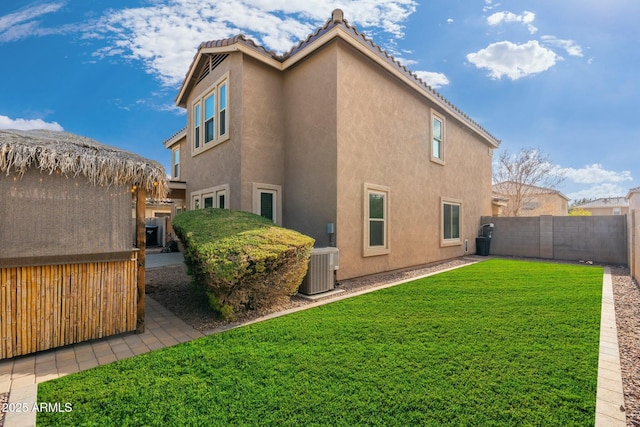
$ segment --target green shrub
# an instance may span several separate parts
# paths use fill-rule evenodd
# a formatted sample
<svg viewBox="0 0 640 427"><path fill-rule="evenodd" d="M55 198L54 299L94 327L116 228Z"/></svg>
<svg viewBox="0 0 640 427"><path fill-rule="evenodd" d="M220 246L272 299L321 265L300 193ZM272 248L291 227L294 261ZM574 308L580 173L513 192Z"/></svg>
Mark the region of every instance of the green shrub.
<svg viewBox="0 0 640 427"><path fill-rule="evenodd" d="M296 292L306 273L314 240L300 233L277 226L267 219L250 213L223 209L203 209L179 213L173 220L173 228L183 244L185 261L196 285L201 287L207 292L210 304L224 319L233 319L238 312L267 308L283 301Z"/></svg>

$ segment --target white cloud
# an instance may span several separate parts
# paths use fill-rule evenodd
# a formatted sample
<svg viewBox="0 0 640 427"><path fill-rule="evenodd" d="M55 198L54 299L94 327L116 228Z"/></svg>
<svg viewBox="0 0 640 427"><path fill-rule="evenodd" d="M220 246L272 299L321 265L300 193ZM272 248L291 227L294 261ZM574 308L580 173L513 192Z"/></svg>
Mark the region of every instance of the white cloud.
<svg viewBox="0 0 640 427"><path fill-rule="evenodd" d="M582 57L583 55L582 48L578 45L576 41L572 40L567 40L559 39L554 36L549 35L545 35L541 37L543 43L551 46L561 48L565 50L570 56L575 56Z"/></svg>
<svg viewBox="0 0 640 427"><path fill-rule="evenodd" d="M601 164L591 164L578 169L572 168L559 168L566 178L568 186L575 187L588 186L565 194L573 200L584 199L582 198L591 199L610 197L623 196L627 194L629 187L623 184L626 182L632 182L633 178L630 171L614 171L605 169Z"/></svg>
<svg viewBox="0 0 640 427"><path fill-rule="evenodd" d="M435 72L423 71L416 71L415 74L423 81L433 88L437 89L450 83L448 79L445 74Z"/></svg>
<svg viewBox="0 0 640 427"><path fill-rule="evenodd" d="M451 18L448 18L447 21L447 23L451 24L452 23L455 21Z"/></svg>
<svg viewBox="0 0 640 427"><path fill-rule="evenodd" d="M286 52L329 18L331 11L326 2L321 0L238 0L222 2L217 0L170 0L162 4L112 11L100 19L86 34L87 38L104 37L110 45L96 52L98 56L124 56L129 59L142 61L149 73L155 75L167 86L178 85L183 79L200 43L204 41L222 39L241 33L245 34L261 45L280 53ZM342 6L345 18L352 24L360 27L378 29L390 35L391 39L404 37L403 22L416 10L416 0L353 0Z"/></svg>
<svg viewBox="0 0 640 427"><path fill-rule="evenodd" d="M30 130L37 129L42 129L58 131L64 131L63 127L56 122L46 122L41 119L12 119L7 116L0 115L0 129Z"/></svg>
<svg viewBox="0 0 640 427"><path fill-rule="evenodd" d="M533 34L539 30L534 26L532 24L535 19L535 13L527 11L524 11L523 14L519 15L506 11L501 12L497 12L491 15L487 19L487 23L491 26L495 26L504 23L522 23L526 25L530 33Z"/></svg>
<svg viewBox="0 0 640 427"><path fill-rule="evenodd" d="M182 81L200 43L204 41L224 39L239 34L245 34L262 46L280 53L286 52L330 18L333 6L324 0L171 0L146 2L150 6L124 9L110 9L102 16L90 22L71 24L58 27L45 27L38 18L58 11L66 5L67 0L58 0L31 6L0 18L0 43L18 40L23 38L51 34L77 33L84 39L96 43L103 41L106 45L96 50L94 54L97 58L118 57L142 62L147 72L155 76L166 86L175 86ZM371 34L385 33L387 41L380 43L394 55L394 41L404 37L404 22L417 8L417 0L348 0L341 7L348 22Z"/></svg>
<svg viewBox="0 0 640 427"><path fill-rule="evenodd" d="M483 12L485 12L496 8L498 7L502 5L499 3L493 4L493 1L491 0L485 0L485 5L483 8Z"/></svg>
<svg viewBox="0 0 640 427"><path fill-rule="evenodd" d="M605 183L603 184L595 185L588 188L577 191L567 193L566 195L572 200L590 199L594 199L612 197L620 197L624 196L629 192L629 188L610 183Z"/></svg>
<svg viewBox="0 0 640 427"><path fill-rule="evenodd" d="M624 171L620 172L607 170L603 168L601 164L591 164L579 169L569 168L560 168L566 178L576 183L583 184L617 183L627 181L633 181L630 171Z"/></svg>
<svg viewBox="0 0 640 427"><path fill-rule="evenodd" d="M554 66L554 64L563 59L551 50L541 46L536 39L523 44L515 44L511 42L505 41L494 43L485 48L475 53L471 53L466 56L467 60L479 68L485 68L489 70L492 78L498 79L504 76L514 80L530 75L542 72L547 70Z"/></svg>
<svg viewBox="0 0 640 427"><path fill-rule="evenodd" d="M57 2L45 3L27 7L19 11L4 16L0 16L0 42L9 42L18 40L29 37L55 33L59 30L44 29L40 27L40 23L37 19L47 14L54 13L58 11L65 6L65 2Z"/></svg>

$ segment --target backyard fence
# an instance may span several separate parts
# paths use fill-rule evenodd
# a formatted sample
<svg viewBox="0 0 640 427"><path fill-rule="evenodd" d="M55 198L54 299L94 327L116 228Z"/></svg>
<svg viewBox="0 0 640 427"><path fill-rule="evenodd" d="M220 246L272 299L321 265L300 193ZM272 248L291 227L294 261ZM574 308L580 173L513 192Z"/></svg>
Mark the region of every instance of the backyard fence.
<svg viewBox="0 0 640 427"><path fill-rule="evenodd" d="M640 210L636 209L630 212L628 220L629 236L629 266L632 277L638 282L640 277Z"/></svg>
<svg viewBox="0 0 640 427"><path fill-rule="evenodd" d="M137 251L109 255L107 260L87 260L83 262L68 262L56 264L24 265L0 264L0 359L8 358L129 331L136 330L137 312Z"/></svg>
<svg viewBox="0 0 640 427"><path fill-rule="evenodd" d="M482 224L494 223L490 251L491 255L541 258L557 260L582 261L591 261L595 263L627 265L629 261L628 229L626 216L610 216L572 217L568 216L556 217L547 215L536 217L482 217Z"/></svg>

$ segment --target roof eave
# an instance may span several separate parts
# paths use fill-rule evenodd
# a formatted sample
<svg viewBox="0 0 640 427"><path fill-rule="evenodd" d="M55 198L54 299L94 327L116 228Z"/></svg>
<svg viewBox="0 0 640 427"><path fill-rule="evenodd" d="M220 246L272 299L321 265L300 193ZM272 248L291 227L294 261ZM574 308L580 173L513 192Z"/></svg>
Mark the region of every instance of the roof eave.
<svg viewBox="0 0 640 427"><path fill-rule="evenodd" d="M311 42L293 55L287 58L282 64L281 69L286 69L294 65L329 43L335 38L341 39L362 53L367 57L401 80L401 81L433 103L438 107L450 114L483 140L492 148L499 148L500 141L481 128L439 94L430 91L415 80L401 71L387 60L378 55L375 51L366 45L348 28L343 24L338 24Z"/></svg>
<svg viewBox="0 0 640 427"><path fill-rule="evenodd" d="M240 37L228 39L229 43L219 46L211 46L201 45L176 98L176 104L181 107L186 108L187 97L194 83L194 74L204 55L225 53L242 52L280 71L288 69L337 38L344 41L396 77L413 90L422 95L436 106L449 114L482 140L491 148L498 148L501 142L496 138L429 86L417 78L417 76L403 66L344 20L341 11L337 10L333 14L333 19L329 21L306 41L302 42L290 52L282 57L276 55Z"/></svg>
<svg viewBox="0 0 640 427"><path fill-rule="evenodd" d="M186 127L184 127L169 138L163 142L164 146L168 149L172 148L172 146L179 142L181 139L186 138Z"/></svg>
<svg viewBox="0 0 640 427"><path fill-rule="evenodd" d="M194 74L205 55L214 54L227 54L241 52L258 60L278 70L283 71L282 63L271 56L250 47L239 41L225 46L205 47L200 47L194 60L192 63L179 91L175 101L177 106L186 108L186 102L188 94L192 87L195 79Z"/></svg>

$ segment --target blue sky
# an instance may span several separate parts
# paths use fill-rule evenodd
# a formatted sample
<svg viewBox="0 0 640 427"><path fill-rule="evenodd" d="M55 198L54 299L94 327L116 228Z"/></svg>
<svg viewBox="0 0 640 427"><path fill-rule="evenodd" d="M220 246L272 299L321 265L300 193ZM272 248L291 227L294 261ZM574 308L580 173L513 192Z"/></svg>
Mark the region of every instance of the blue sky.
<svg viewBox="0 0 640 427"><path fill-rule="evenodd" d="M526 146L544 151L567 175L559 189L570 198L624 196L630 188L640 186L640 119L640 88L638 83L640 32L637 28L640 4L637 0L431 0L366 0L334 1L312 0L109 0L13 0L0 3L0 128L50 128L83 135L160 161L168 171L170 153L161 143L185 125L185 111L174 106L175 95L200 42L244 34L277 53L286 51L325 22L337 6L345 11L345 18L437 89L440 93L502 141L501 149L516 152Z"/></svg>

